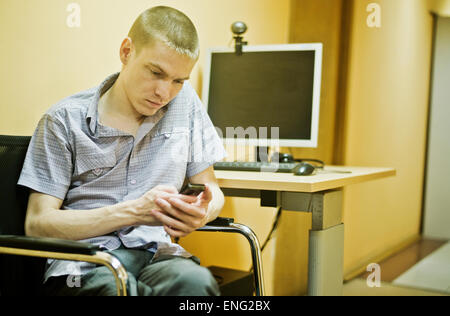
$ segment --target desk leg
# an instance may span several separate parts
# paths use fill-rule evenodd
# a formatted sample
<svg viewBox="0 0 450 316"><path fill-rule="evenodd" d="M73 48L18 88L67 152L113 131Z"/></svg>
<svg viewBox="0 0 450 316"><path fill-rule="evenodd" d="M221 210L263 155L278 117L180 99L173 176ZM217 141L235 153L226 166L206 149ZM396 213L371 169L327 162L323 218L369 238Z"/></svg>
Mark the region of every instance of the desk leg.
<svg viewBox="0 0 450 316"><path fill-rule="evenodd" d="M313 296L341 296L343 291L343 263L344 241L344 224L342 224L342 190L314 193L312 199L312 227L309 237L309 250L308 295Z"/></svg>
<svg viewBox="0 0 450 316"><path fill-rule="evenodd" d="M234 189L223 189L225 195L230 196L261 198L261 206L274 207L280 206L285 210L304 212L312 212L312 227L309 238L308 296L341 296L343 292L343 263L344 241L344 224L342 224L342 190L336 190L324 191L313 193L289 192L244 190Z"/></svg>
<svg viewBox="0 0 450 316"><path fill-rule="evenodd" d="M342 296L343 286L343 263L344 225L343 224L321 231L310 231L309 252L308 287L308 296Z"/></svg>

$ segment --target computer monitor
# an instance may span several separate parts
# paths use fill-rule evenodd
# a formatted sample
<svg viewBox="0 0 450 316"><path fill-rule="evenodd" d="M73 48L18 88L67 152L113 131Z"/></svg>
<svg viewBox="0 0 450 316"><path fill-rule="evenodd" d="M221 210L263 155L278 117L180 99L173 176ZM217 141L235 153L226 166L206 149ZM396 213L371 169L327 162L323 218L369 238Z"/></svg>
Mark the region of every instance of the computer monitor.
<svg viewBox="0 0 450 316"><path fill-rule="evenodd" d="M322 44L318 43L311 44L296 44L261 46L244 46L243 55L238 56L232 48L213 48L209 50L207 57L207 63L204 74L203 95L203 101L207 108L211 120L226 144L242 144L258 146L301 147L317 148L318 138L322 58Z"/></svg>

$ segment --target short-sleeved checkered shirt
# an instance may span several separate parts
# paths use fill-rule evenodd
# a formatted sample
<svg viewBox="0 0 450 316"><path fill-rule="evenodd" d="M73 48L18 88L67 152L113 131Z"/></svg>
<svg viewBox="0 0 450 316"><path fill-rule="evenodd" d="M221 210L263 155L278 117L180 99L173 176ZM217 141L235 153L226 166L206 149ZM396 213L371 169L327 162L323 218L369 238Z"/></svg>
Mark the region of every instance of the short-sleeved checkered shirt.
<svg viewBox="0 0 450 316"><path fill-rule="evenodd" d="M160 184L171 185L180 189L186 177L192 177L226 156L222 143L193 87L187 82L174 100L154 115L146 118L140 127L135 137L124 132L99 124L97 107L100 97L112 86L119 76L118 73L109 77L99 86L79 93L62 100L47 111L40 121L32 138L18 184L63 200L62 210L87 210L116 204L121 202L138 198L151 189ZM171 254L183 256L191 256L182 247L173 243L162 227L138 226L124 228L107 236L101 236L83 241L98 245L107 250L114 250L123 245L128 248L141 248L156 252L155 257L161 254ZM94 267L90 264L53 260L49 260L45 279L51 276L84 274Z"/></svg>

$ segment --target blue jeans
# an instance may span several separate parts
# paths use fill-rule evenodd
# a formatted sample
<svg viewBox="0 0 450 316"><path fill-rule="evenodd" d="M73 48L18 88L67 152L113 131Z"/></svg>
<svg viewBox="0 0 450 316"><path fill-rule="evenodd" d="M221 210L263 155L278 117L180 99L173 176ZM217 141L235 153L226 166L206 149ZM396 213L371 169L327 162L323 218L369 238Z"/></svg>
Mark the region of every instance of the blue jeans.
<svg viewBox="0 0 450 316"><path fill-rule="evenodd" d="M218 284L208 269L199 265L199 261L196 257L186 258L176 256L162 255L153 260L153 253L146 250L128 249L118 249L110 252L110 253L118 258L124 266L128 273L129 294L133 295L144 296L216 296L220 295ZM104 266L100 266L81 277L80 286L69 287L67 284L67 276L54 277L50 278L44 285L44 290L46 295L66 296L116 296L117 292L115 280L110 270Z"/></svg>

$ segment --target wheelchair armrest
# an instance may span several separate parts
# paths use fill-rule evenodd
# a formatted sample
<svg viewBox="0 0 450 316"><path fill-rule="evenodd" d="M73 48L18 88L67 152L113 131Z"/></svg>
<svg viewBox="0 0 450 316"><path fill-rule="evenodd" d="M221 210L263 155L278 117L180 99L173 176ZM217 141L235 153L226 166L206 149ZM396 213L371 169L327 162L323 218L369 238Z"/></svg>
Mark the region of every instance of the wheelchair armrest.
<svg viewBox="0 0 450 316"><path fill-rule="evenodd" d="M206 224L208 225L205 226L223 226L227 227L228 226L232 223L234 223L234 219L232 218L221 217L217 217L216 219Z"/></svg>
<svg viewBox="0 0 450 316"><path fill-rule="evenodd" d="M31 250L50 252L74 254L87 255L93 255L101 249L98 246L87 243L53 238L34 237L11 235L0 235L0 247L17 248Z"/></svg>
<svg viewBox="0 0 450 316"><path fill-rule="evenodd" d="M8 235L0 235L0 254L6 254L24 256L59 259L60 260L71 260L88 262L98 264L105 266L112 272L115 279L118 295L127 295L127 289L128 275L125 269L119 260L112 255L105 252L100 251L100 247L92 244L74 241L51 238L35 237Z"/></svg>

